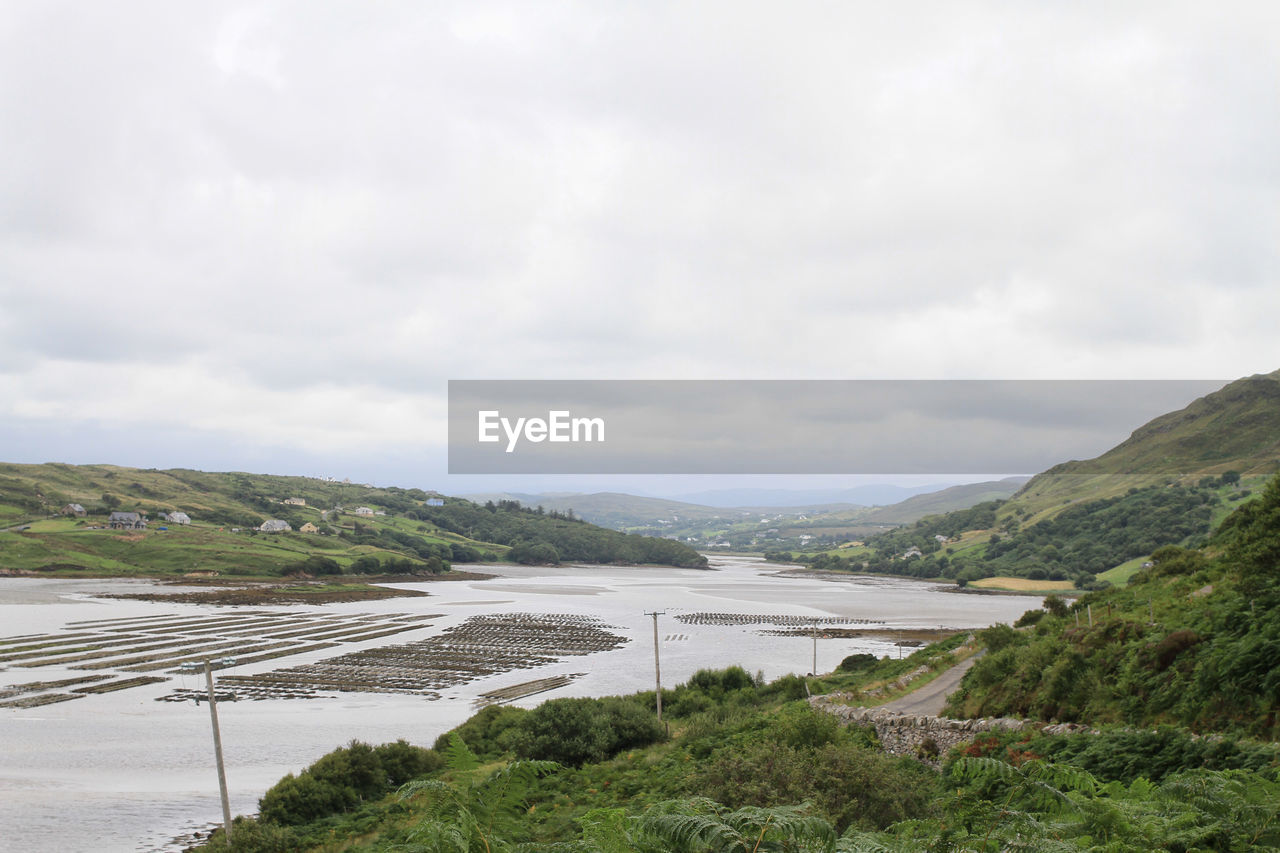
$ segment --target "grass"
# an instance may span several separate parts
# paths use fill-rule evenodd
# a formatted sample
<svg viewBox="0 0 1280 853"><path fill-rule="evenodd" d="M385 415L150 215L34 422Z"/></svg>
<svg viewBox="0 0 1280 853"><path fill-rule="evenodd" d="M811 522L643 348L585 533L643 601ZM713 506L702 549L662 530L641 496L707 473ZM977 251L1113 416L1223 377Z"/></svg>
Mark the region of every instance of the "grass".
<svg viewBox="0 0 1280 853"><path fill-rule="evenodd" d="M1109 582L1114 586L1123 586L1127 584L1132 576L1141 570L1143 563L1148 561L1150 557L1144 556L1130 560L1097 575L1097 579Z"/></svg>
<svg viewBox="0 0 1280 853"><path fill-rule="evenodd" d="M210 525L173 526L163 532L155 526L143 531L117 531L76 528L74 523L57 519L36 524L27 533L0 533L0 568L33 571L52 566L75 566L92 573L180 575L193 571L214 571L222 575L249 577L278 576L285 567L316 553L331 557L345 565L365 554L404 555L334 538L292 533L252 535L244 531L236 533Z"/></svg>
<svg viewBox="0 0 1280 853"><path fill-rule="evenodd" d="M1008 576L997 576L969 582L969 586L981 589L1003 590L1030 593L1046 593L1067 591L1074 589L1074 584L1070 581L1035 580Z"/></svg>

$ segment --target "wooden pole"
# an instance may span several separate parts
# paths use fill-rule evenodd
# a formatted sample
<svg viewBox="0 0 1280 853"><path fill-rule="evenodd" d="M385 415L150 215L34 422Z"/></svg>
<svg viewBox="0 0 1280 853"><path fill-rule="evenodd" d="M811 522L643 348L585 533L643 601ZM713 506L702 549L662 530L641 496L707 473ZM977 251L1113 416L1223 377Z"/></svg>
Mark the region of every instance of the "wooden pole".
<svg viewBox="0 0 1280 853"><path fill-rule="evenodd" d="M211 662L206 659L204 663L215 753L217 774L220 788L221 802L224 820L224 832L227 845L230 848L232 841L232 825L220 734L216 705L216 701Z"/></svg>
<svg viewBox="0 0 1280 853"><path fill-rule="evenodd" d="M817 671L817 664L816 666L817 655L818 625L816 621L814 621L812 636L813 642L812 669L811 674L816 677Z"/></svg>
<svg viewBox="0 0 1280 853"><path fill-rule="evenodd" d="M666 612L664 611L656 611L645 614L652 616L653 620L654 647L655 667L656 703L657 720L662 721L662 703L660 669L659 645L658 630L658 616Z"/></svg>

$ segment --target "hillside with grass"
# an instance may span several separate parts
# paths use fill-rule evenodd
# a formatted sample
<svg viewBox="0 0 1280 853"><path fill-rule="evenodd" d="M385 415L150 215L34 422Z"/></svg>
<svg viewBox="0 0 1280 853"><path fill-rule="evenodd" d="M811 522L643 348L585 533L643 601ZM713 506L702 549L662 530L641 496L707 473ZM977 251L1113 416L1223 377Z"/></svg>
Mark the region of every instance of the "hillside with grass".
<svg viewBox="0 0 1280 853"><path fill-rule="evenodd" d="M1280 372L1238 380L1176 412L1163 415L1136 430L1128 440L1093 460L1063 463L1035 477L1010 498L984 502L969 508L922 518L912 524L872 536L855 548L796 551L778 548L768 555L775 560L804 562L820 570L860 571L972 582L995 577L1071 583L1085 590L1124 581L1159 548L1171 545L1191 548L1203 543L1230 511L1253 500L1272 474L1280 470L1280 376Z"/></svg>
<svg viewBox="0 0 1280 853"><path fill-rule="evenodd" d="M1068 503L1117 496L1136 488L1177 483L1188 486L1206 477L1216 477L1233 470L1245 478L1269 476L1280 470L1280 371L1241 378L1175 412L1165 414L1136 429L1128 439L1092 460L1064 462L1034 477L1017 494L1009 510L1017 508L1030 518L1052 513Z"/></svg>
<svg viewBox="0 0 1280 853"><path fill-rule="evenodd" d="M1090 593L1067 607L1028 614L1016 629L1001 625L983 633L990 654L973 668L951 699L951 712L964 716L1013 715L1068 722L1117 723L1140 726L1176 724L1201 732L1230 731L1274 740L1280 738L1280 523L1280 479L1273 479L1260 499L1235 511L1204 546L1193 550L1170 546L1155 551L1151 566L1134 573L1126 587Z"/></svg>
<svg viewBox="0 0 1280 853"><path fill-rule="evenodd" d="M246 577L277 577L288 574L440 574L452 564L507 560L526 563L589 562L645 562L698 567L706 561L691 548L603 529L580 520L506 503L479 507L467 501L413 488L378 487L311 478L182 470L146 470L104 465L0 465L0 570L12 572L177 575L196 573ZM148 520L145 528L111 529L111 514L121 512L137 513ZM259 528L269 520L284 522L288 531L267 533ZM182 512L191 523L165 521L164 514ZM472 519L465 525L452 521L462 513Z"/></svg>

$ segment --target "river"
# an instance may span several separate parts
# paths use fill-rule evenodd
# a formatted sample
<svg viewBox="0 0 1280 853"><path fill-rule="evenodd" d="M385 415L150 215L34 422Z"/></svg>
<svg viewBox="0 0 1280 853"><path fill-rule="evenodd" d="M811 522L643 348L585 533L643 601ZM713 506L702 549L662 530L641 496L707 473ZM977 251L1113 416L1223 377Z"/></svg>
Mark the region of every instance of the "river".
<svg viewBox="0 0 1280 853"><path fill-rule="evenodd" d="M253 813L263 790L352 738L376 744L401 738L425 746L472 714L476 696L486 691L560 673L579 676L566 687L516 701L526 707L560 696L600 696L653 688L653 611L665 611L658 619L663 684L672 687L700 668L738 665L769 678L811 670L814 645L812 639L764 633L768 625L697 624L679 619L697 612L870 620L895 628L975 628L1012 620L1041 601L1038 597L959 594L942 585L896 578L778 575L778 567L752 558L716 556L711 571L643 567L579 566L558 568L466 567L501 575L493 580L407 584L431 595L331 605L252 608L302 619L318 613L396 618L433 614L430 625L383 638L225 670L225 674L251 675L366 648L421 641L479 615L523 612L596 617L626 641L619 648L485 677L441 691L439 699L389 693L343 693L329 698L223 702L218 707L233 813ZM170 851L182 848L178 839L221 819L207 704L154 701L178 688L200 688L202 677L161 673L168 681L32 708L0 708L0 849L19 851ZM174 590L145 581L0 578L0 637L72 632L89 620L158 616L205 617L236 612L232 608L102 598L107 593ZM819 639L817 671L829 671L855 651L897 655L899 649L884 638ZM84 675L73 663L33 668L0 662L0 687Z"/></svg>

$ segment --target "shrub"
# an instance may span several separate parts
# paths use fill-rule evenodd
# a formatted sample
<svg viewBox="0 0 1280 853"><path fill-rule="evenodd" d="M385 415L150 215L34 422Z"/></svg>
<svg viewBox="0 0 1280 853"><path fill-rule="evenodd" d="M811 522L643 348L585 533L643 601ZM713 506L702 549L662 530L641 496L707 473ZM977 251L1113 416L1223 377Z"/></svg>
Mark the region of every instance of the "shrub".
<svg viewBox="0 0 1280 853"><path fill-rule="evenodd" d="M378 799L403 782L439 767L442 761L436 753L401 741L375 748L358 741L326 754L296 776L289 774L264 794L259 803L261 819L269 823L284 825L298 825L352 809L362 801Z"/></svg>
<svg viewBox="0 0 1280 853"><path fill-rule="evenodd" d="M732 809L750 805L766 807L781 803L811 802L843 832L847 827L878 828L909 818L925 818L930 814L932 797L938 789L938 776L913 760L893 757L873 750L828 744L814 750L761 742L736 751L723 751L696 772L692 785L697 794L721 801Z"/></svg>
<svg viewBox="0 0 1280 853"><path fill-rule="evenodd" d="M979 632L979 637L984 646L992 653L996 653L1007 647L1017 644L1020 638L1017 632L1010 626L1002 623L998 623Z"/></svg>
<svg viewBox="0 0 1280 853"><path fill-rule="evenodd" d="M502 705L490 705L474 715L454 730L477 756L485 761L496 759L515 750L516 741L519 736L519 721L529 712L523 709ZM443 752L447 746L450 733L445 733L438 738L434 746L436 752Z"/></svg>
<svg viewBox="0 0 1280 853"><path fill-rule="evenodd" d="M1036 624L1046 615L1046 611L1041 609L1026 610L1014 623L1013 627L1018 628L1032 626Z"/></svg>
<svg viewBox="0 0 1280 853"><path fill-rule="evenodd" d="M328 815L345 811L356 805L357 799L352 789L322 781L305 771L297 776L289 774L265 793L259 802L260 817L263 821L283 825L295 825L307 823Z"/></svg>
<svg viewBox="0 0 1280 853"><path fill-rule="evenodd" d="M687 684L688 687L700 690L713 697L719 697L725 693L755 687L757 682L740 666L732 666L722 670L701 669L694 673Z"/></svg>
<svg viewBox="0 0 1280 853"><path fill-rule="evenodd" d="M633 702L614 697L609 699L565 698L548 701L529 712L519 720L515 743L516 754L521 758L552 761L575 767L604 760L621 750L645 746L662 739L665 733L663 726L643 708Z"/></svg>
<svg viewBox="0 0 1280 853"><path fill-rule="evenodd" d="M374 748L375 755L380 763L390 788L397 787L411 780L431 773L443 767L443 759L439 753L433 750L412 745L401 739L391 743L382 744Z"/></svg>
<svg viewBox="0 0 1280 853"><path fill-rule="evenodd" d="M876 664L878 659L874 655L866 653L860 653L846 656L837 667L837 671L841 672L854 673L862 671L870 668Z"/></svg>
<svg viewBox="0 0 1280 853"><path fill-rule="evenodd" d="M1045 597L1043 604L1043 608L1049 613L1056 617L1063 618L1067 616L1068 612L1068 605L1061 597L1052 594Z"/></svg>

